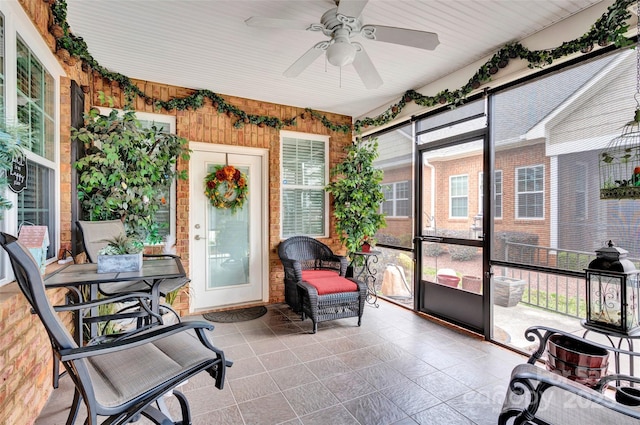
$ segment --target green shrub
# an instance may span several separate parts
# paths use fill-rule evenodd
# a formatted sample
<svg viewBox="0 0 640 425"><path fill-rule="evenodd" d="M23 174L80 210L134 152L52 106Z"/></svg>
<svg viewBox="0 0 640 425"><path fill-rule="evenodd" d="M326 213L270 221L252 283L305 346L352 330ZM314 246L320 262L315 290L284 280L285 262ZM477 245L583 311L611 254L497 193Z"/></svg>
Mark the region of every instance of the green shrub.
<svg viewBox="0 0 640 425"><path fill-rule="evenodd" d="M429 256L430 257L437 257L445 253L446 251L442 245L443 244L435 243L429 243L431 244L427 244L423 251L425 255Z"/></svg>
<svg viewBox="0 0 640 425"><path fill-rule="evenodd" d="M452 260L461 261L470 261L478 255L478 248L469 246L449 245L449 252Z"/></svg>

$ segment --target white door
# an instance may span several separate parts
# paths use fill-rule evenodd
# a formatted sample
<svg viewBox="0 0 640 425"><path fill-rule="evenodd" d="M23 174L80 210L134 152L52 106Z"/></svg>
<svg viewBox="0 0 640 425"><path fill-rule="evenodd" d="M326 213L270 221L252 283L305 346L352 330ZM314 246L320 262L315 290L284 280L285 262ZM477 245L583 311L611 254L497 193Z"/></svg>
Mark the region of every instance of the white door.
<svg viewBox="0 0 640 425"><path fill-rule="evenodd" d="M219 307L268 301L268 255L266 229L267 218L266 189L264 183L268 180L265 175L268 159L266 150L197 143L190 143L192 151L189 170L190 190L190 216L189 231L190 239L191 311L205 310ZM206 175L214 170L217 165L232 165L248 177L248 195L242 207L234 212L229 209L213 207L204 192L205 188L204 182Z"/></svg>

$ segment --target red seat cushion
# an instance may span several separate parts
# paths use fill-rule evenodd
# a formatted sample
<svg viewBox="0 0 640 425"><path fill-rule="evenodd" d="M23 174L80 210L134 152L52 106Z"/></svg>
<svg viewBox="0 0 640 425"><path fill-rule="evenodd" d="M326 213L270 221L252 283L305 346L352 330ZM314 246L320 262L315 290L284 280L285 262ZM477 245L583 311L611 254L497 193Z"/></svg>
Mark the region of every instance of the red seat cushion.
<svg viewBox="0 0 640 425"><path fill-rule="evenodd" d="M350 280L340 276L332 276L328 277L314 277L309 279L305 279L305 281L316 288L319 295L323 295L346 292L354 292L358 290L357 284Z"/></svg>
<svg viewBox="0 0 640 425"><path fill-rule="evenodd" d="M320 278L333 277L339 277L339 273L337 271L327 270L302 270L302 280L308 281L310 279Z"/></svg>

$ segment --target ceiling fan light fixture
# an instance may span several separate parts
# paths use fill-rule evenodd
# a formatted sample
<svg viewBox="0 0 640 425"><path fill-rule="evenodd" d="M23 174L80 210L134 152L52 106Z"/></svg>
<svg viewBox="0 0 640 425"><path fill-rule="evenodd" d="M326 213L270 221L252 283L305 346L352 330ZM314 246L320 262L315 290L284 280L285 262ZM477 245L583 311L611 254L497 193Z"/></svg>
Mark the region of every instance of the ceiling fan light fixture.
<svg viewBox="0 0 640 425"><path fill-rule="evenodd" d="M339 67L341 67L352 64L355 58L357 51L356 47L346 40L335 39L337 40L327 48L326 55L328 62L332 65Z"/></svg>

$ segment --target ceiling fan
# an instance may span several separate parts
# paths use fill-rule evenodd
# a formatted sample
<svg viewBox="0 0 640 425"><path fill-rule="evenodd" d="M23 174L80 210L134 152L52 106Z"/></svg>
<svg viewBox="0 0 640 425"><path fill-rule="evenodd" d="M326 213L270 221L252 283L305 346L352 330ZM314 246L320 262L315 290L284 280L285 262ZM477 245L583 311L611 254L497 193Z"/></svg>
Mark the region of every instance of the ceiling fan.
<svg viewBox="0 0 640 425"><path fill-rule="evenodd" d="M319 31L331 39L322 41L313 46L285 71L284 75L288 77L296 77L326 51L326 60L334 66L341 67L352 64L367 89L374 89L379 87L383 82L369 57L360 43L350 40L355 36L359 34L366 39L414 47L429 50L433 50L439 43L438 37L435 33L403 28L367 24L363 24L361 14L368 0L336 0L337 7L331 9L325 12L321 18L320 23L307 23L285 19L262 17L251 17L244 21L249 26L255 27L315 31Z"/></svg>

